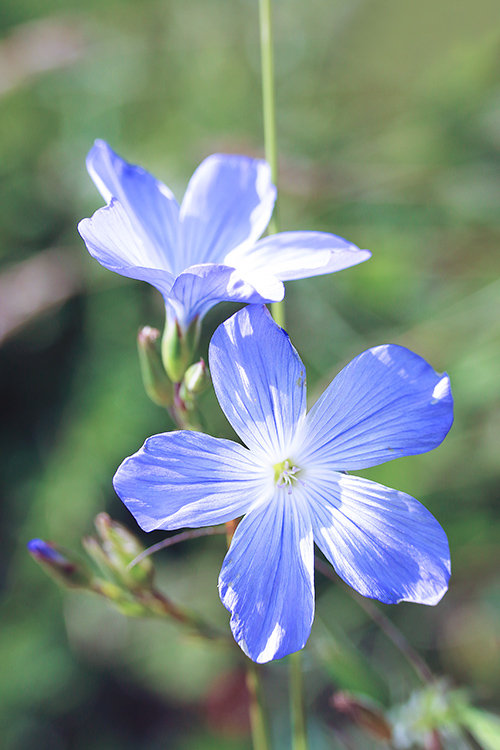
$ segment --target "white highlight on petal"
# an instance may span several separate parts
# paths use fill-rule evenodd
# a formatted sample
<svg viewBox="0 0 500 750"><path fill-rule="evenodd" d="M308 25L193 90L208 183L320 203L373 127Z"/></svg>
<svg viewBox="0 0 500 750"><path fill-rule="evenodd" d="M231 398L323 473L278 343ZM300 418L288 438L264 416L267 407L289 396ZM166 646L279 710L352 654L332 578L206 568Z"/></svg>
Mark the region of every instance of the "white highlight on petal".
<svg viewBox="0 0 500 750"><path fill-rule="evenodd" d="M392 358L389 351L389 345L380 345L371 349L371 353L382 363L388 366L392 364Z"/></svg>
<svg viewBox="0 0 500 750"><path fill-rule="evenodd" d="M277 623L274 629L269 637L265 647L256 659L257 663L264 663L272 659L279 649L281 643L285 634L285 630Z"/></svg>
<svg viewBox="0 0 500 750"><path fill-rule="evenodd" d="M437 384L435 387L432 395L433 399L432 403L436 403L441 400L450 396L451 388L449 379L446 374Z"/></svg>

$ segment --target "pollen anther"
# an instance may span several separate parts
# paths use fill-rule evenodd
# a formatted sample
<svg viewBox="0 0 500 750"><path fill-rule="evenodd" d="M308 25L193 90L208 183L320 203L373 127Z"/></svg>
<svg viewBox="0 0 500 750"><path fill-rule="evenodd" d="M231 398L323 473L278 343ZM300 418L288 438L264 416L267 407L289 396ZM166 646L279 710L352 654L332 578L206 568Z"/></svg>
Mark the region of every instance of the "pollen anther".
<svg viewBox="0 0 500 750"><path fill-rule="evenodd" d="M276 486L280 488L288 486L288 494L291 494L292 488L292 480L296 480L299 484L303 484L295 474L300 471L300 468L296 466L290 466L290 462L288 459L274 466Z"/></svg>

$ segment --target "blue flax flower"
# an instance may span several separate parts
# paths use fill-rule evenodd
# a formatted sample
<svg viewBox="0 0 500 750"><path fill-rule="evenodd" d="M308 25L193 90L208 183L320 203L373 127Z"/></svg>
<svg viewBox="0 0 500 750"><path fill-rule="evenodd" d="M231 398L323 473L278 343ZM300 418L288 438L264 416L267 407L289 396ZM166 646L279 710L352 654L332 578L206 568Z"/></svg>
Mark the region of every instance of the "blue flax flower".
<svg viewBox="0 0 500 750"><path fill-rule="evenodd" d="M334 272L354 265L369 258L369 253L334 235L320 232L285 232L259 240L271 219L277 191L271 181L269 165L264 161L237 155L216 154L205 159L192 176L180 207L170 189L143 169L125 162L104 141L98 140L88 154L87 167L90 175L108 205L79 223L79 231L91 255L105 267L122 275L149 282L162 293L167 307L167 324L175 322L183 333L195 319L198 323L212 306L223 300L252 303L279 301L284 297L284 281Z"/></svg>
<svg viewBox="0 0 500 750"><path fill-rule="evenodd" d="M247 447L231 441L184 430L150 437L140 451L123 462L114 478L115 489L144 530L206 526L242 516L222 566L219 583L221 601L232 614L231 625L235 640L254 661L262 662L281 657L303 647L310 633L314 610L314 541L342 578L362 595L388 603L408 601L434 605L444 596L450 573L449 549L445 533L432 515L414 497L363 478L347 475L345 471L367 468L398 457L426 452L439 445L452 425L452 399L447 375L437 374L423 359L401 346L385 345L364 351L342 370L307 414L305 369L287 334L275 324L265 308L255 305L240 310L216 330L210 346L210 364L216 396L228 420Z"/></svg>

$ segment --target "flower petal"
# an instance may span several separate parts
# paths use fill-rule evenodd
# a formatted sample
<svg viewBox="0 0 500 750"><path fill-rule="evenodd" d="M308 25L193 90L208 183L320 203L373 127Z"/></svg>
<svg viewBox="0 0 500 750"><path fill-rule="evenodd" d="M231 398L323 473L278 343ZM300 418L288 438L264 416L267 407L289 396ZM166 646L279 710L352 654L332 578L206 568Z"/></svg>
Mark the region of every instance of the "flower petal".
<svg viewBox="0 0 500 750"><path fill-rule="evenodd" d="M255 463L247 450L237 443L190 431L179 431L152 436L138 452L124 461L116 472L113 482L116 492L144 530L162 529L167 530L185 527L199 527L228 521L240 516L259 500L265 487L268 492L269 480Z"/></svg>
<svg viewBox="0 0 500 750"><path fill-rule="evenodd" d="M122 159L103 140L97 140L87 156L87 169L96 186L105 200L109 203L113 197L117 199L124 209L137 234L142 238L148 254L148 262L142 265L160 268L176 273L180 270L177 249L177 243L179 220L179 206L172 193L166 186L141 167L130 164Z"/></svg>
<svg viewBox="0 0 500 750"><path fill-rule="evenodd" d="M164 296L168 296L173 283L174 278L170 272L162 268L158 268L150 265L154 261L149 250L149 246L141 235L137 233L123 207L120 203L112 199L110 205L100 209L89 219L82 220L78 226L78 230L84 241L90 254L106 268L127 277L146 281L156 287Z"/></svg>
<svg viewBox="0 0 500 750"><path fill-rule="evenodd" d="M361 250L342 238L332 234L310 231L298 231L294 232L284 232L263 238L251 247L245 246L231 252L226 258L226 263L244 271L248 269L271 274L282 281L305 278L335 272L357 264L370 258L371 254L368 250Z"/></svg>
<svg viewBox="0 0 500 750"><path fill-rule="evenodd" d="M448 433L453 420L453 404L448 375L436 373L426 361L402 346L382 345L368 350L358 356L340 372L314 406L308 415L304 433L304 447L303 460L325 463L338 470L354 470L373 466L398 457L419 454L437 447Z"/></svg>
<svg viewBox="0 0 500 750"><path fill-rule="evenodd" d="M209 350L209 362L215 391L221 407L232 426L249 448L269 465L291 458L288 453L299 422L305 415L306 401L305 369L287 334L272 319L265 307L256 305L242 309L218 327L212 339Z"/></svg>
<svg viewBox="0 0 500 750"><path fill-rule="evenodd" d="M238 525L220 574L219 585L222 603L231 613L231 627L235 640L250 658L260 663L283 657L302 648L310 634L314 613L314 569L312 531L308 514L301 511L286 492L278 490L269 502L248 514Z"/></svg>
<svg viewBox="0 0 500 750"><path fill-rule="evenodd" d="M182 203L180 213L182 244L186 266L207 263L223 263L227 253L244 242L253 244L262 234L270 220L276 197L276 188L272 185L269 165L264 161L237 155L216 154L205 159L192 176Z"/></svg>
<svg viewBox="0 0 500 750"><path fill-rule="evenodd" d="M181 325L187 326L197 314L201 318L214 306L222 301L230 301L246 303L258 303L281 300L284 295L284 288L282 282L271 276L248 275L243 278L241 274L233 268L221 265L205 264L190 267L177 278L172 288L171 301L177 312L177 316ZM174 299L180 304L175 305Z"/></svg>
<svg viewBox="0 0 500 750"><path fill-rule="evenodd" d="M447 590L450 573L449 547L445 533L434 517L417 500L406 494L365 479L331 472L330 476L308 483L311 506L311 515L316 543L330 561L341 578L363 595L388 603L407 601L431 605L437 604Z"/></svg>

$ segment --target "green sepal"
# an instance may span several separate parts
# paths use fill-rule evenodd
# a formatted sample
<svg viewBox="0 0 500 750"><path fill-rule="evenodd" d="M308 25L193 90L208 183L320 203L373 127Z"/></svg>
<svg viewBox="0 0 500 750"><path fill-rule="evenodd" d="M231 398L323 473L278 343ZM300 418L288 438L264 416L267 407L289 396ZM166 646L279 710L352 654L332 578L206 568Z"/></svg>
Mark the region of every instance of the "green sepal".
<svg viewBox="0 0 500 750"><path fill-rule="evenodd" d="M200 328L199 318L196 316L186 330L182 329L177 319L172 319L167 316L167 319L161 345L162 360L166 373L173 383L180 383L187 369L192 362L199 338Z"/></svg>
<svg viewBox="0 0 500 750"><path fill-rule="evenodd" d="M186 371L182 384L181 383L180 395L184 400L199 394L206 390L210 383L210 374L203 358L191 365Z"/></svg>
<svg viewBox="0 0 500 750"><path fill-rule="evenodd" d="M154 567L150 558L145 558L132 567L127 567L145 549L136 537L124 526L118 522L113 520L105 513L99 513L95 519L95 524L101 544L91 538L85 538L82 543L104 574L111 572L117 581L130 590L143 589L150 589L152 585L154 576Z"/></svg>
<svg viewBox="0 0 500 750"><path fill-rule="evenodd" d="M145 390L150 399L156 404L163 407L167 407L171 406L173 399L173 386L165 371L156 343L160 336L160 332L156 329L149 326L145 326L139 329L137 340L138 350L142 379Z"/></svg>

